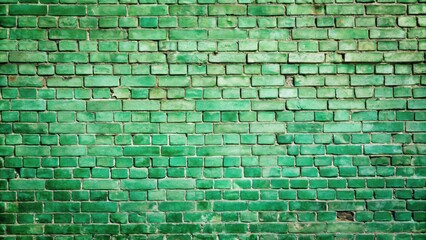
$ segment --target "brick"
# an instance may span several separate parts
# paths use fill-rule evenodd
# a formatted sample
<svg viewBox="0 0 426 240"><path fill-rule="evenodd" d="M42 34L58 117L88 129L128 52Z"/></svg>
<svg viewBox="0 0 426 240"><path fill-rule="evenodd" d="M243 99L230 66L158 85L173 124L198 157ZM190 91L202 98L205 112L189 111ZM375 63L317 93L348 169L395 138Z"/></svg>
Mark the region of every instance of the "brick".
<svg viewBox="0 0 426 240"><path fill-rule="evenodd" d="M47 62L47 57L46 53L26 52L11 52L9 55L9 61L12 62L27 62L34 63Z"/></svg>
<svg viewBox="0 0 426 240"><path fill-rule="evenodd" d="M85 16L86 14L86 6L76 5L77 6L70 5L72 6L59 6L51 5L53 6L49 6L49 15L54 16Z"/></svg>
<svg viewBox="0 0 426 240"><path fill-rule="evenodd" d="M75 147L63 146L57 147L53 146L52 149L52 156L82 156L86 155L86 148L84 147Z"/></svg>
<svg viewBox="0 0 426 240"><path fill-rule="evenodd" d="M403 122L364 122L362 127L364 132L400 132L404 131L404 126Z"/></svg>
<svg viewBox="0 0 426 240"><path fill-rule="evenodd" d="M87 12L88 10L88 16L125 16L127 11L126 8L126 6L118 6L106 5L102 6L88 6Z"/></svg>
<svg viewBox="0 0 426 240"><path fill-rule="evenodd" d="M9 77L9 86L14 87L42 87L43 85L43 81L44 79L40 77L22 76L13 76Z"/></svg>
<svg viewBox="0 0 426 240"><path fill-rule="evenodd" d="M84 133L85 131L85 125L83 124L78 124L72 123L74 124L58 123L50 123L49 130L50 133Z"/></svg>
<svg viewBox="0 0 426 240"><path fill-rule="evenodd" d="M250 85L250 77L248 76L218 76L217 81L217 85L223 87L249 87Z"/></svg>
<svg viewBox="0 0 426 240"><path fill-rule="evenodd" d="M142 54L129 54L129 62L132 63L165 63L166 61L166 55L165 55L161 53L144 53Z"/></svg>
<svg viewBox="0 0 426 240"><path fill-rule="evenodd" d="M406 33L404 30L398 29L390 29L379 28L375 29L371 29L370 32L370 38L379 39L397 39L404 38L406 37Z"/></svg>
<svg viewBox="0 0 426 240"><path fill-rule="evenodd" d="M326 12L327 14L338 15L363 15L364 13L364 6L360 5L344 5L340 4L338 5L327 5L326 8Z"/></svg>
<svg viewBox="0 0 426 240"><path fill-rule="evenodd" d="M170 39L173 40L198 40L207 39L207 30L170 30Z"/></svg>
<svg viewBox="0 0 426 240"><path fill-rule="evenodd" d="M46 110L46 101L44 100L12 100L12 102L11 106L12 110L27 110L38 111L42 111Z"/></svg>
<svg viewBox="0 0 426 240"><path fill-rule="evenodd" d="M128 56L127 54L123 54L101 53L91 53L90 56L90 62L93 63L111 62L112 63L127 63L128 61Z"/></svg>
<svg viewBox="0 0 426 240"><path fill-rule="evenodd" d="M362 150L361 146L351 145L346 146L336 145L329 145L326 150L328 154L345 155L358 155L362 154Z"/></svg>
<svg viewBox="0 0 426 240"><path fill-rule="evenodd" d="M361 123L325 123L324 126L324 132L361 132Z"/></svg>
<svg viewBox="0 0 426 240"><path fill-rule="evenodd" d="M384 82L384 77L379 75L360 75L356 76L351 76L351 85L356 86L363 86L374 85L374 86L378 85L382 85Z"/></svg>
<svg viewBox="0 0 426 240"><path fill-rule="evenodd" d="M123 151L125 156L143 156L158 155L160 151L159 147L155 147L137 146L126 146L125 148L124 146L124 151Z"/></svg>
<svg viewBox="0 0 426 240"><path fill-rule="evenodd" d="M367 100L367 109L377 109L381 110L388 109L405 109L406 103L406 101L404 100Z"/></svg>
<svg viewBox="0 0 426 240"><path fill-rule="evenodd" d="M82 87L83 85L83 78L81 77L76 77L68 79L69 78L54 77L50 77L52 78L48 78L46 83L48 87Z"/></svg>
<svg viewBox="0 0 426 240"><path fill-rule="evenodd" d="M294 80L294 85L298 87L301 86L323 86L325 83L325 77L321 76L296 76Z"/></svg>
<svg viewBox="0 0 426 240"><path fill-rule="evenodd" d="M298 39L296 40L303 39L327 39L328 37L328 35L327 30L323 29L318 29L298 28L300 29L296 29L292 30L292 35L293 39Z"/></svg>
<svg viewBox="0 0 426 240"><path fill-rule="evenodd" d="M364 39L368 38L368 30L366 29L331 29L327 32L329 32L329 37L332 39L344 40L355 39Z"/></svg>
<svg viewBox="0 0 426 240"><path fill-rule="evenodd" d="M207 54L201 54L203 53L197 54L189 54L179 53L177 54L170 54L167 56L168 62L173 63L190 63L205 64L207 61Z"/></svg>
<svg viewBox="0 0 426 240"><path fill-rule="evenodd" d="M290 53L289 56L289 62L292 63L319 63L324 61L325 59L325 55L321 53L301 53L303 54Z"/></svg>
<svg viewBox="0 0 426 240"><path fill-rule="evenodd" d="M244 146L236 146L232 147L228 146L213 146L209 147L197 147L196 151L198 156L228 156L249 155L250 153L250 147Z"/></svg>
<svg viewBox="0 0 426 240"><path fill-rule="evenodd" d="M108 180L85 180L83 183L83 189L96 190L114 190L118 189L118 181Z"/></svg>
<svg viewBox="0 0 426 240"><path fill-rule="evenodd" d="M201 111L216 111L220 110L225 111L246 110L250 110L251 106L250 101L244 100L239 100L235 101L229 100L223 100L219 101L211 100L197 100L196 103L196 110Z"/></svg>
<svg viewBox="0 0 426 240"><path fill-rule="evenodd" d="M278 63L287 62L288 56L287 54L275 53L268 53L270 54L262 53L249 53L248 56L248 63L263 63L274 62Z"/></svg>
<svg viewBox="0 0 426 240"><path fill-rule="evenodd" d="M58 40L70 39L71 40L86 40L87 36L87 34L85 30L78 30L58 29L50 29L49 32L49 39Z"/></svg>
<svg viewBox="0 0 426 240"><path fill-rule="evenodd" d="M176 212L187 211L191 211L195 210L195 203L193 202L161 202L160 204L159 202L158 208L160 211L169 212Z"/></svg>
<svg viewBox="0 0 426 240"><path fill-rule="evenodd" d="M344 109L353 110L358 110L365 109L365 101L363 100L330 100L328 101L329 109L338 110L346 110Z"/></svg>
<svg viewBox="0 0 426 240"><path fill-rule="evenodd" d="M13 127L13 132L16 133L32 134L41 133L47 133L48 131L47 124L38 124L34 123L28 124L22 123L24 124L14 124ZM7 131L7 133L11 133L11 131ZM1 132L5 132L4 130ZM3 126L2 129L4 129Z"/></svg>
<svg viewBox="0 0 426 240"><path fill-rule="evenodd" d="M81 182L78 180L46 180L46 189L51 190L77 190L81 189Z"/></svg>
<svg viewBox="0 0 426 240"><path fill-rule="evenodd" d="M411 53L413 52L406 53L401 52L397 53L385 53L384 58L385 61L388 62L422 62L425 60L424 55L423 53Z"/></svg>
<svg viewBox="0 0 426 240"><path fill-rule="evenodd" d="M280 5L262 5L250 6L249 4L248 9L248 15L257 16L283 16L285 12L284 11L284 6Z"/></svg>
<svg viewBox="0 0 426 240"><path fill-rule="evenodd" d="M142 6L132 6L132 7L128 9L128 15L131 16L163 16L168 14L168 7L164 5L160 5L152 6L148 5L144 5Z"/></svg>
<svg viewBox="0 0 426 240"><path fill-rule="evenodd" d="M87 87L114 87L119 85L119 78L114 76L86 76L84 79L84 85Z"/></svg>
<svg viewBox="0 0 426 240"><path fill-rule="evenodd" d="M207 13L207 7L202 5L172 5L174 6L170 6L169 11L171 16L199 16L206 15Z"/></svg>
<svg viewBox="0 0 426 240"><path fill-rule="evenodd" d="M366 6L366 14L369 15L394 15L405 14L406 12L406 7L403 5L378 5L376 6L372 5L370 6Z"/></svg>
<svg viewBox="0 0 426 240"><path fill-rule="evenodd" d="M246 39L247 37L247 31L241 30L237 30L223 29L221 30L210 30L208 31L208 35L209 39L218 40L224 40L231 39L235 40L242 39Z"/></svg>
<svg viewBox="0 0 426 240"><path fill-rule="evenodd" d="M373 62L371 63L378 62L382 62L383 58L383 54L379 53L346 53L344 58L345 62Z"/></svg>
<svg viewBox="0 0 426 240"><path fill-rule="evenodd" d="M160 102L158 101L136 100L124 100L123 103L123 110L147 110L159 110L160 108Z"/></svg>
<svg viewBox="0 0 426 240"><path fill-rule="evenodd" d="M419 84L420 80L419 76L397 75L399 76L385 76L385 85L397 86L398 85L414 85Z"/></svg>
<svg viewBox="0 0 426 240"><path fill-rule="evenodd" d="M258 30L249 30L249 38L252 39L267 39L284 40L289 39L290 34L289 30L271 30L262 29Z"/></svg>
<svg viewBox="0 0 426 240"><path fill-rule="evenodd" d="M236 53L221 53L217 54L209 54L209 62L214 63L245 63L246 61L246 54Z"/></svg>
<svg viewBox="0 0 426 240"><path fill-rule="evenodd" d="M298 100L288 100L287 103L287 108L290 110L326 110L327 108L327 101L325 100L315 100L302 99Z"/></svg>
<svg viewBox="0 0 426 240"><path fill-rule="evenodd" d="M174 101L168 100L164 100L166 101L161 101L161 110L172 111L190 111L195 110L195 101L187 100L172 100Z"/></svg>
<svg viewBox="0 0 426 240"><path fill-rule="evenodd" d="M195 185L195 180L191 179L172 179L174 180L166 179L162 179L158 180L158 188L163 189L189 189L194 187Z"/></svg>
<svg viewBox="0 0 426 240"><path fill-rule="evenodd" d="M426 8L426 4L416 4L414 5L408 5L408 14L422 14L424 13Z"/></svg>
<svg viewBox="0 0 426 240"><path fill-rule="evenodd" d="M216 16L231 15L237 15L235 16L242 15L246 15L247 11L247 7L244 5L212 5L208 6L208 15Z"/></svg>
<svg viewBox="0 0 426 240"><path fill-rule="evenodd" d="M11 179L10 182L10 189L13 190L43 190L45 185L45 181L43 180L25 180Z"/></svg>
<svg viewBox="0 0 426 240"><path fill-rule="evenodd" d="M46 15L47 13L47 6L45 5L32 5L20 4L18 5L9 5L9 14L12 15L31 15L35 16Z"/></svg>
<svg viewBox="0 0 426 240"><path fill-rule="evenodd" d="M127 35L126 31L122 30L90 30L89 33L90 39L93 40L115 40L126 39ZM132 39L131 33L129 30L129 39Z"/></svg>
<svg viewBox="0 0 426 240"><path fill-rule="evenodd" d="M325 9L324 6L320 5L288 5L286 9L287 16L288 15L321 15L325 13Z"/></svg>
<svg viewBox="0 0 426 240"><path fill-rule="evenodd" d="M156 80L154 76L125 76L121 77L121 86L138 87L151 87L156 85Z"/></svg>
<svg viewBox="0 0 426 240"><path fill-rule="evenodd" d="M366 145L365 144L364 149L365 154L388 154L401 154L402 152L402 147L399 145Z"/></svg>

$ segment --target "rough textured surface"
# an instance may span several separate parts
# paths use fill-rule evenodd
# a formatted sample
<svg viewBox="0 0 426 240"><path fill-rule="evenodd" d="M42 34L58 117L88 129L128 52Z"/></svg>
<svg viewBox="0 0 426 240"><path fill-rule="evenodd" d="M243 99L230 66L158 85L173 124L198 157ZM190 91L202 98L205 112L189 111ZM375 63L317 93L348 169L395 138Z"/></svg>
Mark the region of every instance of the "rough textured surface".
<svg viewBox="0 0 426 240"><path fill-rule="evenodd" d="M425 239L426 223L426 75L426 1L421 0L248 0L61 0L0 0L0 111L0 239L222 239L265 239L315 240L341 239L416 240Z"/></svg>

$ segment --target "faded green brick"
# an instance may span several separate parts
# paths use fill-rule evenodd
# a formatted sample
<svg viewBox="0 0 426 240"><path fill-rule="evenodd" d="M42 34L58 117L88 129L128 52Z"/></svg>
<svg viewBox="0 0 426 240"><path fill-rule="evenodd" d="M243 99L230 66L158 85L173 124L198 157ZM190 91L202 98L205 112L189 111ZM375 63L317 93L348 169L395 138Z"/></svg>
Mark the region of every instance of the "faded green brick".
<svg viewBox="0 0 426 240"><path fill-rule="evenodd" d="M43 52L38 53L34 52L11 52L9 55L9 61L12 62L35 62L33 63L42 62L47 62L47 57L46 53L41 53Z"/></svg>
<svg viewBox="0 0 426 240"><path fill-rule="evenodd" d="M241 110L250 110L251 105L250 101L244 100L234 100L236 101L228 100L217 101L213 100L198 100L200 101L196 101L196 110L203 111L220 111L220 110L224 111Z"/></svg>
<svg viewBox="0 0 426 240"><path fill-rule="evenodd" d="M283 16L285 12L284 11L284 6L280 5L264 5L250 6L249 4L248 9L248 15L257 16L275 16L273 15Z"/></svg>

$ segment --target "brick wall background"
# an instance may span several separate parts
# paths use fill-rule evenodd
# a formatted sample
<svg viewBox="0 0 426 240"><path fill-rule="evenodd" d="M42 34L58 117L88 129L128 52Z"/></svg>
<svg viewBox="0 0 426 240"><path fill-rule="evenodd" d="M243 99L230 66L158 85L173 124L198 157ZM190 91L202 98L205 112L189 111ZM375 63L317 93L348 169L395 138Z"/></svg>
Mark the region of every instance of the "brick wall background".
<svg viewBox="0 0 426 240"><path fill-rule="evenodd" d="M288 239L311 240L342 239L419 240L425 238L426 224L425 178L426 174L426 63L426 2L422 0L317 0L238 0L98 0L0 0L0 111L0 239L238 239Z"/></svg>

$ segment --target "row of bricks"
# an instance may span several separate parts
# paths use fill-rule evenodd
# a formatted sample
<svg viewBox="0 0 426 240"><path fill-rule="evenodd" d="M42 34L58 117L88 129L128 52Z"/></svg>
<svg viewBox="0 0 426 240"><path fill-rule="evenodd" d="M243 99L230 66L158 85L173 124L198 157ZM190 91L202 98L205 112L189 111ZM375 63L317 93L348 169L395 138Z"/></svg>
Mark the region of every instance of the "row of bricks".
<svg viewBox="0 0 426 240"><path fill-rule="evenodd" d="M320 200L324 201L337 200L364 200L381 201L386 200L388 201L398 199L400 203L405 200L413 198L414 191L414 200L424 200L424 191L420 190L404 189L369 189L347 190L322 189L318 190L260 190L260 192L256 190L242 190L238 191L218 189L216 190L209 190L205 189L193 190L142 190L120 191L112 189L112 191L102 190L90 190L62 191L54 190L53 195L51 190L27 191L19 190L17 198L16 191L11 191L5 192L4 202L12 202L17 200L31 201L35 201L34 193L39 201L90 201L130 201L165 201L166 197L170 201L175 201L230 200L307 200ZM359 201L361 206L364 202ZM380 209L383 210L392 210L390 209ZM394 190L395 194L391 194ZM356 210L352 208L349 210Z"/></svg>
<svg viewBox="0 0 426 240"><path fill-rule="evenodd" d="M76 127L71 127L69 123L4 123L0 124L0 133L42 134L51 133L74 133L107 134L132 133L137 131L139 126L140 131L146 133L166 133L170 134L177 133L186 133L190 134L195 132L208 133L213 132L217 134L236 133L240 134L249 133L273 133L264 136L267 140L269 137L274 140L277 136L278 142L289 142L293 140L293 135L287 135L281 134L286 131L290 133L296 132L331 133L356 133L361 132L365 133L378 132L382 133L387 132L404 132L408 133L417 132L421 133L425 131L426 122L422 121L416 122L411 121L405 122L399 121L385 122L365 121L361 122L313 123L277 123L273 122L255 123L189 123L89 123L85 124L79 123L75 123ZM310 127L309 131L297 131L304 127ZM179 127L183 129L173 130ZM419 140L421 140L421 136L419 133ZM280 135L276 136L277 132Z"/></svg>
<svg viewBox="0 0 426 240"><path fill-rule="evenodd" d="M167 54L161 53L100 53L55 53L33 52L12 52L5 55L9 62L26 63L43 63L47 62L56 63L111 63L109 62L118 63L191 63L203 64L210 63L303 63L322 63L336 54L314 53L249 53L247 54L238 52L236 53L192 53L188 54L182 53L171 53ZM418 52L376 53L346 53L339 56L344 59L340 62L349 63L379 63L383 62L390 63L403 63L422 62L425 60L424 53Z"/></svg>
<svg viewBox="0 0 426 240"><path fill-rule="evenodd" d="M422 85L426 82L426 77L419 75L377 75L364 74L360 75L297 75L293 76L277 75L269 75L227 76L165 76L161 75L157 76L147 75L125 76L97 75L93 76L61 77L19 76L0 77L0 83L2 86L19 87L42 87L45 85L48 87L73 87L78 88L83 86L96 88L101 87L123 87L122 91L128 87L143 87L147 88L152 87L178 87L182 88L187 87L242 87L241 91L248 90L243 87L270 87L268 91L279 90L272 88L278 86L286 86L290 88L283 88L283 98L288 92L292 92L292 98L297 90L302 91L302 89L292 88L294 86L299 87L322 86L356 86L375 86L379 88L383 86ZM424 88L417 88L419 96L423 96ZM304 90L311 92L313 88ZM392 91L392 88L388 88L387 91Z"/></svg>
<svg viewBox="0 0 426 240"><path fill-rule="evenodd" d="M293 99L308 100L316 97L321 100L328 99L341 99L340 101L356 98L360 100L367 98L379 98L386 100L389 98L421 98L425 97L425 92L424 88L397 87L393 88L389 87L375 87L345 88L341 87L337 88L322 88L316 89L311 87L297 88L251 88L247 89L233 88L212 88L208 89L194 88L175 88L171 89L157 88L124 88L112 88L78 89L62 88L56 89L52 88L48 89L22 88L3 88L1 92L3 100L0 100L1 110L8 110L8 104L4 102L11 99L33 99L38 97L50 101L53 99L60 101L69 99L97 101L100 99L108 99L112 98L121 99L150 99L154 101L162 99L187 99L187 101L193 101L197 99L234 99L238 98L247 99L258 99L264 101L276 99ZM380 112L379 114L395 114L391 113ZM396 114L406 114L402 112L397 112ZM118 114L130 114L128 113L115 113ZM407 116L407 121L411 119ZM414 112L408 113L407 114L414 114Z"/></svg>
<svg viewBox="0 0 426 240"><path fill-rule="evenodd" d="M0 154L3 156L19 156L17 157L27 156L114 156L118 157L123 156L199 156L234 156L238 155L242 156L281 155L287 154L288 151L295 155L299 154L299 148L292 146L249 146L245 145L207 146L165 146L161 147L157 146L110 146L106 145L86 146L43 146L21 145L15 146L4 146L0 147ZM387 155L418 154L422 155L426 153L426 145L413 145L403 146L399 144L366 144L362 145L306 145L302 146L303 154L310 155L373 155Z"/></svg>
<svg viewBox="0 0 426 240"><path fill-rule="evenodd" d="M393 239L394 235L403 237L399 239L411 239L412 234L414 240L420 240L425 237L421 233L425 227L423 223L418 223L410 222L406 223L394 222L388 223L384 222L358 223L335 222L325 223L309 222L311 223L236 223L207 223L203 224L193 223L184 223L124 224L108 224L104 222L103 224L63 224L59 228L57 224L49 224L45 225L39 224L8 225L3 228L3 234L14 235L42 235L40 234L56 235L89 234L85 239L89 239L102 236L106 239L112 236L116 236L120 239L146 239L147 236L158 237L154 239L162 239L165 237L177 237L175 239L183 239L188 240L197 238L204 239L216 239L217 235L224 239L230 239L238 237L248 237L245 239L253 239L259 234L265 238L261 239L274 239L278 236L282 239L290 239L294 240L298 236L307 236L310 238L317 235L323 239L334 239L335 236L350 237L357 236L357 239L375 239L375 236L379 236L383 239ZM151 234L168 234L166 235L153 235ZM409 234L412 230L417 232ZM395 235L399 233L406 233L404 234ZM135 234L134 238L130 237ZM81 235L79 239L83 239Z"/></svg>
<svg viewBox="0 0 426 240"><path fill-rule="evenodd" d="M228 75L224 78L230 78L237 75L263 75L273 77L280 74L289 75L296 75L295 77L300 79L302 75L326 75L325 84L329 86L349 85L349 76L343 74L360 74L358 76L354 75L353 78L372 77L370 74L375 74L375 83L367 82L364 85L412 85L421 83L420 76L407 76L407 74L417 75L426 73L426 65L421 63L417 64L373 64L369 65L363 64L343 64L336 63L314 64L275 64L271 63L257 64L251 64L232 63L220 65L218 64L165 64L167 63L129 65L121 64L116 64L112 65L106 64L54 64L50 65L46 64L9 64L5 63L0 66L0 74L11 75L15 75L19 74L24 76L18 77L18 79L27 75L50 76L57 75L56 78L64 76L69 79L80 77L75 75L122 75L126 78L129 75L134 74L136 78L141 75L147 75L151 74L156 76L167 75L175 76L182 75L189 75L193 81L193 86L203 86L207 87L216 86L212 82L217 75ZM6 75L0 78L0 85L6 86ZM395 74L393 77L387 77L389 81L378 80L389 74ZM64 87L68 86L64 82L63 85L58 85L58 87ZM207 74L211 76L204 76L202 82L200 76ZM292 81L292 77L288 76L288 79ZM342 74L339 77L332 75ZM356 85L363 85L360 82ZM405 78L405 80L397 78Z"/></svg>
<svg viewBox="0 0 426 240"><path fill-rule="evenodd" d="M240 145L250 145L254 144L265 145L286 144L333 144L346 144L350 143L354 144L385 143L389 144L393 143L397 144L426 143L425 133L413 134L408 133L404 134L377 133L349 134L333 134L329 133L309 134L298 134L294 137L292 134L275 136L274 134L230 134L212 134L213 130L207 135L196 134L190 134L187 136L183 134L174 134L170 135L164 134L155 134L151 135L145 134L119 134L114 136L110 135L80 134L61 134L58 136L55 134L49 134L35 135L39 130L30 131L22 135L18 134L0 135L0 145L39 145L69 145L73 144L86 145L150 145L165 145L169 144L173 146L180 145L230 145L235 144ZM311 153L324 152L324 148L317 146L316 152L312 149L316 146L312 146ZM296 145L289 154L293 155L298 154ZM307 154L309 148L305 146L302 149L302 154ZM406 147L407 151L413 147ZM201 133L206 134L206 132Z"/></svg>
<svg viewBox="0 0 426 240"><path fill-rule="evenodd" d="M302 16L300 17L237 17L228 16L218 17L172 17L168 16L162 17L142 17L138 18L134 17L75 17L71 16L63 17L41 17L29 16L19 17L9 16L7 17L0 17L0 26L7 28L75 28L79 27L84 29L111 28L175 28L179 27L184 28L237 28L247 29L256 28L271 28L316 27L320 28L335 27L339 28L362 27L376 27L385 28L389 27L414 28L418 26L423 27L426 25L426 18L422 16L418 17L413 16L391 17L377 17L373 16L363 17L356 17L352 16L338 17L331 16L323 17Z"/></svg>
<svg viewBox="0 0 426 240"><path fill-rule="evenodd" d="M124 191L120 192L113 191L109 194L129 195L134 193L143 195L143 200L147 199L147 189L149 193L149 199L157 198L167 191L167 200L184 200L186 193L195 187L201 190L215 188L215 191L207 190L216 197L207 197L206 200L211 200L224 198L230 200L234 194L243 191L257 192L256 190L261 190L262 196L271 196L276 200L277 189L306 189L304 190L280 190L284 199L292 200L297 198L297 191L303 192L307 196L309 192L316 191L324 194L328 192L329 199L334 199L338 190L342 197L346 191L350 196L354 189L358 194L365 193L369 197L372 190L375 199L392 199L396 196L406 199L412 199L408 196L414 188L415 199L424 199L425 194L424 185L426 180L416 177L385 177L365 176L361 178L314 178L308 177L296 178L292 177L276 178L261 178L255 176L248 179L213 179L209 178L193 180L176 177L165 179L155 176L149 180L134 179L106 180L99 176L89 181L86 173L78 173L82 171L91 171L87 168L73 169L75 175L82 175L73 180L51 180L47 177L40 179L8 179L8 185L4 179L2 185L18 191L2 192L1 201L14 201L17 194L26 196L33 202L35 193L38 201L52 200L52 193L65 197L70 195L70 191L55 191L59 190L80 190L81 177L91 185L84 184L84 188L92 190L90 201L96 198L107 199L107 192L97 190L118 190L119 186L124 186L129 192ZM152 190L157 188L157 182L173 183L174 179L183 183L187 181L188 187L184 184L176 185L164 190ZM89 200L89 191L74 191L72 200ZM43 189L47 180L49 191ZM28 191L24 192L20 190L43 190L36 192ZM327 195L323 195L321 200L326 200ZM140 169L130 169L135 173ZM72 183L72 187L67 186L67 183ZM56 186L55 183L61 183L61 186ZM225 189L240 189L238 190L223 190ZM43 168L37 170L42 173ZM144 187L145 182L150 183ZM126 185L120 184L126 181ZM97 195L102 193L103 197ZM136 175L131 178L138 178ZM51 170L47 167L46 171ZM396 191L400 194L395 195Z"/></svg>
<svg viewBox="0 0 426 240"><path fill-rule="evenodd" d="M345 202L339 201L276 201L270 200L260 201L216 201L208 207L212 210L220 212L225 211L232 211L236 212L243 211L315 211L323 211L327 210L334 211L349 210L363 211L367 210L374 211L402 211L406 210L417 211L425 210L426 206L426 201L418 200L390 200L386 201L382 200L352 201ZM27 205L33 206L32 212L45 212L49 213L56 212L105 212L103 213L144 211L153 212L182 212L193 211L197 209L196 207L202 207L205 203L201 204L189 201L183 202L179 201L159 202L157 206L157 202L120 202L122 203L101 201L93 202L86 202L44 202L44 207L45 211L43 211L43 202L35 202L24 204L20 203L24 206ZM257 200L249 197L258 194L256 191L242 191L240 194L249 198L241 200ZM281 199L286 199L285 189L283 192ZM20 210L27 210L23 206ZM124 192L126 197L128 192ZM6 205L13 205L9 203ZM203 191L197 191L203 193Z"/></svg>
<svg viewBox="0 0 426 240"><path fill-rule="evenodd" d="M242 179L243 177L282 178L296 178L303 177L316 178L320 177L325 178L336 178L343 177L347 178L362 177L421 177L426 175L420 168L404 167L342 167L338 168L326 167L321 167L317 168L307 167L298 168L290 167L281 170L281 168L264 168L260 169L254 168L245 168L244 171L240 168L225 168L222 173L221 169L208 168L204 169L200 168L191 168L186 170L178 167L173 169L157 168L148 170L144 169L131 169L119 168L110 170L109 168L92 168L91 170L87 168L73 171L61 169L53 171L53 169L45 168L36 169L30 168L21 168L18 175L11 168L1 172L2 178L7 179L19 178L28 179L36 178L41 179L81 178L106 179L139 179L149 177L151 179L175 178L184 177L195 177L199 178L204 177L207 179L218 178L225 178L217 183L206 180L202 188L211 189L209 188L226 189L233 187L231 182L225 180L230 178L235 179ZM412 197L411 192L408 192L408 198ZM244 188L249 188L250 184L246 184ZM373 198L371 193L367 198ZM317 188L322 188L327 187L324 185ZM310 196L315 199L315 194ZM364 183L361 179L358 183ZM258 183L252 186L260 186ZM403 198L407 198L406 194ZM269 185L263 185L264 187Z"/></svg>
<svg viewBox="0 0 426 240"><path fill-rule="evenodd" d="M359 27L392 27L411 28L419 26L423 28L426 24L426 18L423 16L371 16L347 16L343 17L337 16L304 16L294 17L251 17L219 16L218 17L190 16L177 17L173 16L165 16L159 17L155 16L135 17L92 17L70 16L54 17L22 16L16 17L14 16L0 17L0 26L7 28L12 28L16 27L23 28L75 28L79 27L85 29L110 28L136 28L140 27L145 28L175 28L179 27L184 28L217 28L233 28L238 27L243 29L258 28L270 28L317 27L321 28L334 27L340 28Z"/></svg>
<svg viewBox="0 0 426 240"><path fill-rule="evenodd" d="M257 121L266 123L271 122L329 122L333 121L340 122L348 121L359 122L370 122L370 126L374 125L374 121L425 121L426 117L423 112L397 111L366 111L352 112L340 110L335 112L331 111L323 112L302 111L290 112L266 112L262 111L256 112L209 112L204 114L201 112L105 112L70 112L66 111L54 112L33 112L3 111L1 115L3 123L14 123L19 122L25 125L15 128L24 128L26 123L42 123L93 122L131 122L175 123L190 122L197 123L204 122L208 124L213 123L232 123L239 122L244 123ZM8 130L9 126L3 126Z"/></svg>
<svg viewBox="0 0 426 240"><path fill-rule="evenodd" d="M239 29L192 29L188 30L146 29L138 29L118 30L114 29L108 30L89 30L77 29L73 30L67 29L52 29L48 30L42 29L8 29L6 28L0 31L0 39L35 40L87 40L89 35L90 40L195 40L204 40L208 39L215 40L234 40L259 39L282 40L302 40L311 39L322 40L329 39L342 40L365 39L408 39L426 38L426 32L421 28L410 28L406 30L401 28L334 28L330 29L310 28L300 28L291 30L283 29L255 29L251 30Z"/></svg>
<svg viewBox="0 0 426 240"><path fill-rule="evenodd" d="M102 214L96 213L61 213L11 214L13 213L0 214L0 218L4 224L13 224L54 223L60 223L64 224L69 223L79 224L84 223L122 223L161 223L204 222L203 218L210 217L213 219L221 219L226 222L260 222L264 224L275 222L333 222L345 219L342 211L321 211L309 213L307 212L300 212L276 213L268 211L269 212L240 212L236 213L220 212L211 213L197 212L182 213L172 212L150 212L146 214L124 213L106 213ZM425 215L421 212L397 211L393 212L389 211L361 211L355 212L347 211L351 219L357 222L370 222L374 221L378 222L401 221L415 221L420 222Z"/></svg>
<svg viewBox="0 0 426 240"><path fill-rule="evenodd" d="M118 51L123 52L154 52L158 51L165 52L175 51L188 52L231 52L244 51L248 52L257 51L274 52L278 51L283 52L319 52L330 52L334 51L335 57L332 62L343 62L342 53L335 53L335 51L363 51L367 54L372 51L383 51L404 50L408 51L421 50L426 50L426 40L409 39L407 40L388 40L384 41L362 40L345 40L341 41L329 40L320 40L322 41L310 40L278 41L273 40L221 41L194 41L190 40L184 41L127 41L85 41L63 40L52 41L10 40L0 40L1 47L0 51L36 51L57 52L55 51L73 52L78 51L83 52L111 52L111 55ZM331 62L331 58L327 61Z"/></svg>
<svg viewBox="0 0 426 240"><path fill-rule="evenodd" d="M117 167L123 171L126 167L133 171L147 174L151 177L158 173L162 177L166 176L166 170L171 174L180 167L188 166L187 173L197 168L206 167L224 167L232 172L234 168L242 166L247 169L247 173L255 173L257 170L257 175L260 175L261 167L271 167L276 168L283 167L283 172L289 169L303 175L301 177L308 177L310 171L317 171L312 168L336 166L342 174L344 171L353 172L362 169L361 173L370 172L369 174L374 173L375 169L382 171L389 169L403 170L409 172L409 168L413 169L418 166L425 166L425 156L409 156L393 155L392 157L386 156L376 156L378 157L366 156L362 157L358 156L333 155L325 156L288 156L252 156L237 157L231 156L219 157L188 157L182 156L172 157L112 157L108 156L90 157L17 157L6 157L4 160L4 169L1 169L2 177L7 178L13 178L19 175L34 174L34 168L41 168L36 171L52 172L55 167L54 176L57 178L70 178L72 172L81 172L83 176L78 178L89 178L91 173L98 178L104 178L109 176L111 168ZM351 179L348 186L353 187L357 185L360 187L365 187L365 179ZM245 183L240 185L240 187L250 185L251 180L247 178ZM374 187L384 187L384 180L382 184ZM73 170L72 167L81 167ZM62 169L57 167L64 167L68 169ZM405 185L401 181L399 185ZM171 168L165 169L170 166L175 168ZM18 168L22 168L18 173Z"/></svg>
<svg viewBox="0 0 426 240"><path fill-rule="evenodd" d="M35 100L25 99L21 100L13 99L0 101L0 109L4 111L7 110L15 110L44 111L48 110L55 111L122 111L157 111L161 110L166 111L255 111L280 111L289 110L293 111L302 110L366 110L382 110L405 109L418 110L425 109L426 105L426 100L420 99L404 99L378 100L374 99L340 100L333 100L317 99L319 100L305 99L277 100L161 100L92 100L88 101L82 100Z"/></svg>
<svg viewBox="0 0 426 240"><path fill-rule="evenodd" d="M268 5L244 5L240 4L208 5L144 5L140 6L134 5L129 6L117 5L109 5L93 6L77 5L65 6L53 5L11 4L0 7L0 15L28 15L41 16L45 15L60 16L127 16L162 16L166 15L175 16L201 16L208 15L215 16L232 15L267 16L300 15L379 15L410 15L423 14L426 8L426 4L383 4L379 5L367 4L348 4L314 5L310 4Z"/></svg>

